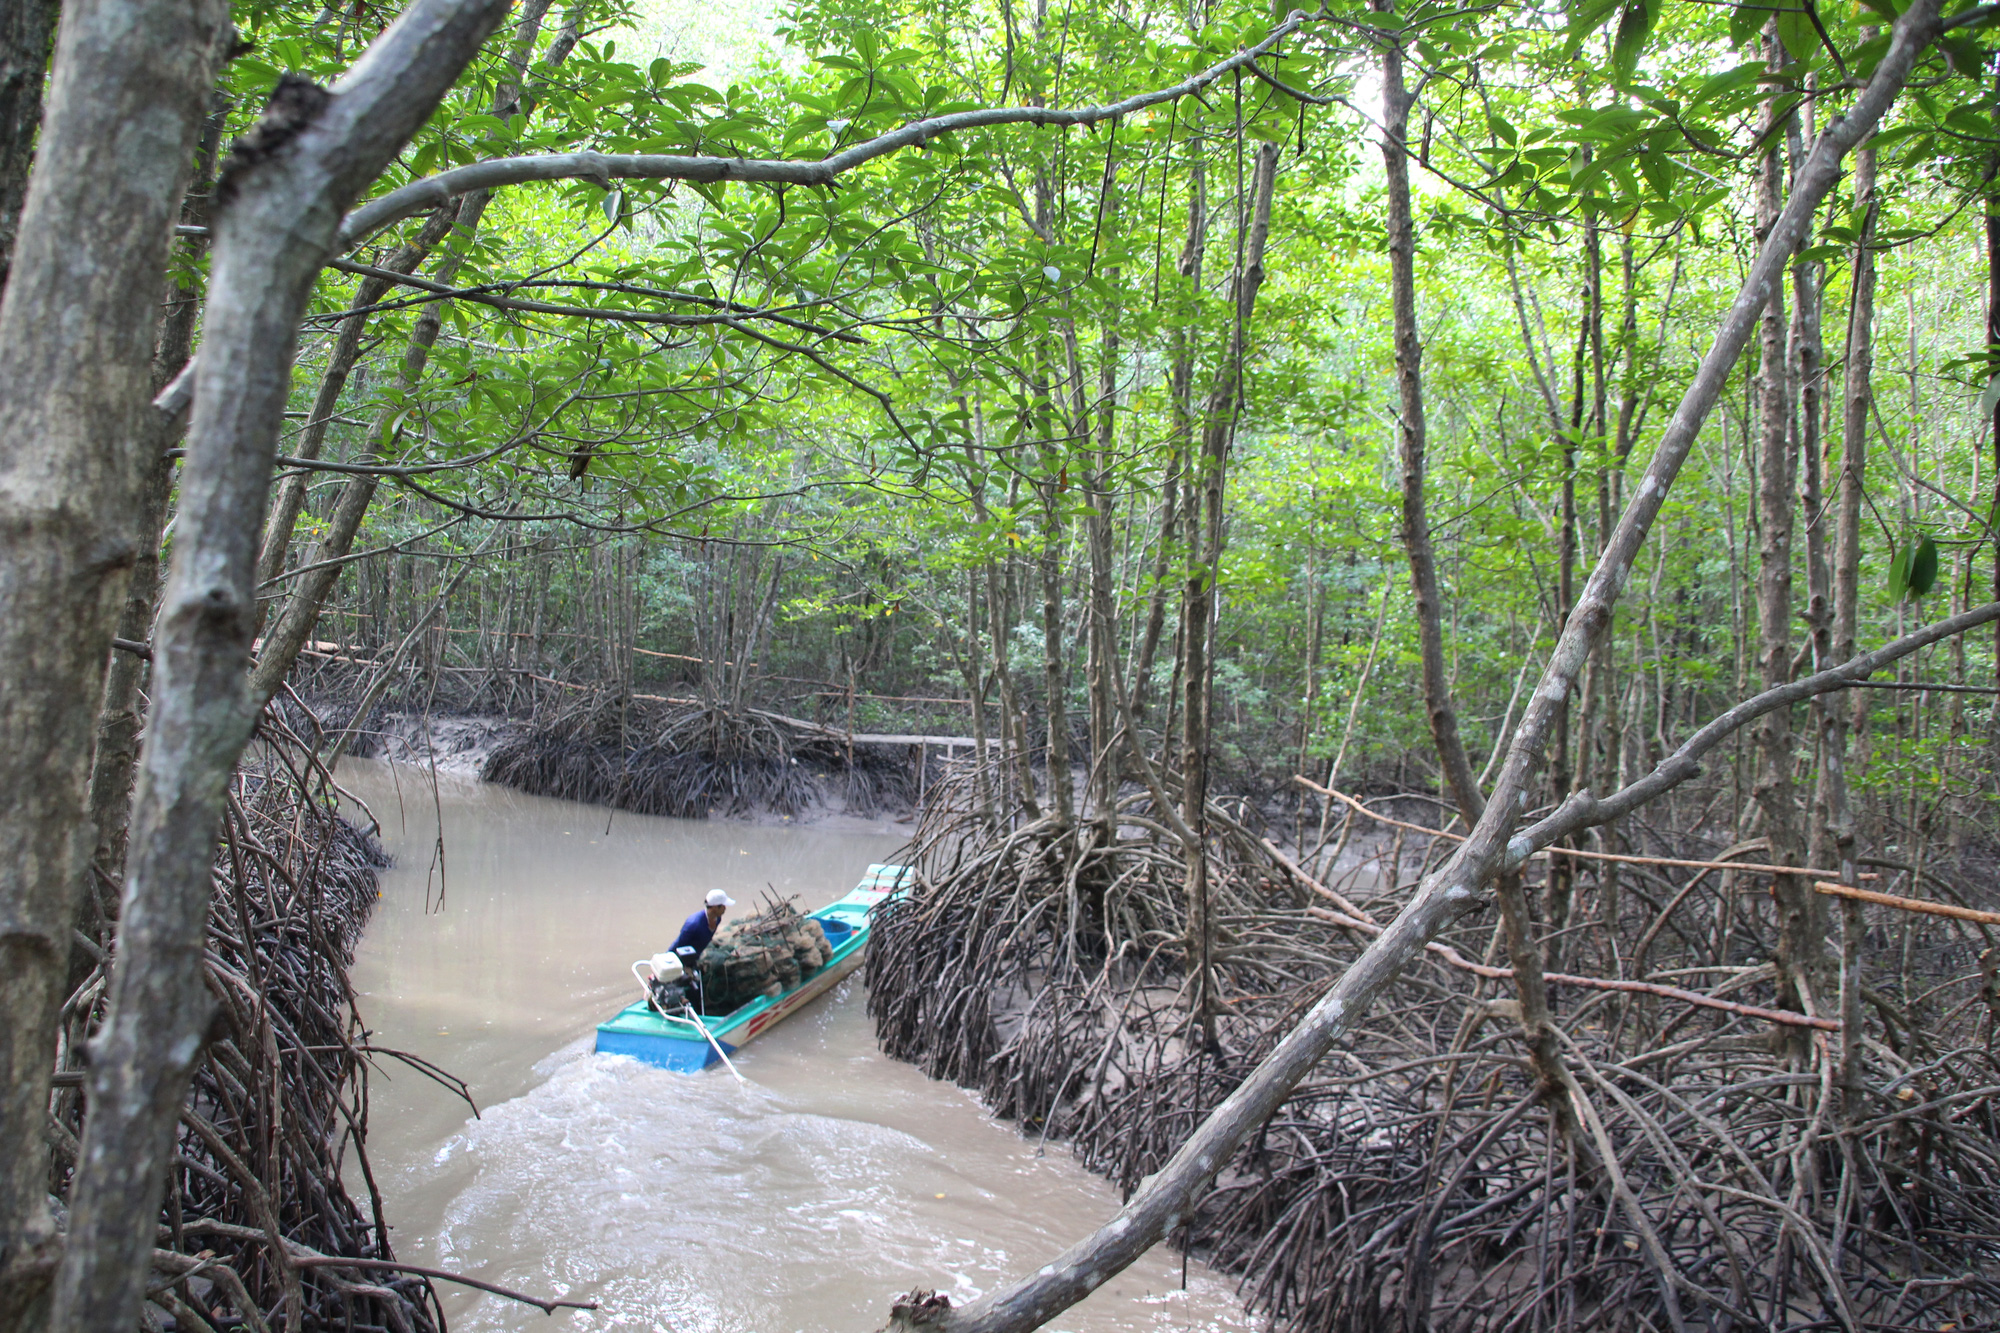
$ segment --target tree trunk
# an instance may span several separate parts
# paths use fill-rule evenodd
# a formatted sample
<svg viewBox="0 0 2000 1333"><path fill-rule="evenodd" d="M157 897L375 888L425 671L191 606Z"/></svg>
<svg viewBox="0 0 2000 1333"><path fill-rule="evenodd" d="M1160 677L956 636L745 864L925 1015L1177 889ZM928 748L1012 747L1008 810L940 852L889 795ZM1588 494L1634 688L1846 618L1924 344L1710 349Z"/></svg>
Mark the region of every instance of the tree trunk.
<svg viewBox="0 0 2000 1333"><path fill-rule="evenodd" d="M1984 221L1984 236L1988 268L1985 330L1986 334L1989 379L2000 379L2000 149L1989 155L1988 188ZM2000 402L1996 402L1990 417L1990 432L1993 455L1991 513L2000 513ZM2000 598L2000 537L1995 537L1992 587L1996 598ZM1994 684L2000 687L2000 629L1996 629L1994 645ZM1992 745L2000 752L2000 706L1992 712ZM1993 112L1996 124L2000 126L2000 106ZM1995 86L2000 89L2000 73L1995 74ZM1873 152L1869 153L1872 180ZM1871 298L1873 276L1871 259Z"/></svg>
<svg viewBox="0 0 2000 1333"><path fill-rule="evenodd" d="M1182 606L1183 714L1181 769L1183 788L1182 820L1193 836L1184 845L1190 966L1193 982L1189 1008L1201 1023L1206 1047L1217 1051L1211 957L1213 942L1205 843L1214 664L1213 643L1217 581L1224 541L1223 506L1227 467L1243 393L1242 376L1249 324L1264 276L1263 259L1269 230L1277 163L1277 147L1263 142L1257 150L1246 210L1238 216L1238 259L1231 279L1232 329L1202 408L1200 449L1193 468L1194 481L1183 513L1190 566Z"/></svg>
<svg viewBox="0 0 2000 1333"><path fill-rule="evenodd" d="M1804 617L1808 634L1809 670L1818 670L1838 661L1833 644L1833 588L1827 536L1822 425L1825 408L1825 353L1822 326L1823 263L1803 260L1794 264L1790 378L1798 409L1796 416L1799 466L1798 511L1803 518L1806 549L1807 601ZM1828 724L1839 702L1820 698L1811 705L1808 725L1817 757L1813 818L1809 820L1804 859L1812 866L1828 866L1839 855L1825 796L1831 740ZM1804 147L1796 122L1787 139L1791 161L1803 162ZM1813 101L1805 103L1807 127L1814 125Z"/></svg>
<svg viewBox="0 0 2000 1333"><path fill-rule="evenodd" d="M9 424L0 455L0 788L9 794L0 813L0 1327L34 1322L54 1257L44 1125L55 1053L55 1022L69 968L76 892L95 841L86 816L91 758L111 642L142 541L140 508L158 434L148 427L156 322L148 314L160 297L173 221L185 192L227 22L227 7L212 0L166 5L144 0L76 0L63 19L43 124L0 314L0 414Z"/></svg>
<svg viewBox="0 0 2000 1333"><path fill-rule="evenodd" d="M1172 422L1168 464L1164 470L1160 538L1154 561L1154 581L1146 629L1134 671L1131 710L1135 721L1146 717L1153 665L1163 627L1172 552L1180 533L1179 503L1184 493L1190 494L1188 468L1193 449L1193 341L1187 325L1194 317L1201 288L1207 224L1205 162L1198 149L1190 154L1187 231L1176 271L1186 280L1187 303L1180 320L1169 327L1168 385Z"/></svg>
<svg viewBox="0 0 2000 1333"><path fill-rule="evenodd" d="M272 464L283 423L297 328L322 262L333 251L343 210L407 141L504 12L504 0L416 0L326 98L283 84L277 108L294 132L282 151L236 169L233 197L216 218L215 253L171 569L156 633L153 707L142 757L114 972L104 1024L90 1046L86 1116L72 1193L68 1241L56 1281L54 1325L68 1333L125 1333L137 1324L176 1125L213 1007L204 980L203 948L219 816L228 784L258 712L245 678L254 619L256 558ZM156 51L131 63L152 72Z"/></svg>
<svg viewBox="0 0 2000 1333"><path fill-rule="evenodd" d="M1042 503L1041 549L1038 558L1042 605L1044 699L1046 711L1046 770L1050 798L1057 820L1067 827L1075 818L1075 802L1070 766L1066 696L1067 676L1063 627L1062 549L1067 536L1057 495L1065 469L1060 469L1055 476L1045 476L1036 483Z"/></svg>
<svg viewBox="0 0 2000 1333"><path fill-rule="evenodd" d="M1774 284L1761 320L1758 395L1758 475L1759 557L1757 592L1759 680L1765 690L1785 683L1791 676L1792 563L1794 442L1787 354L1787 323L1782 285ZM1793 731L1788 710L1779 709L1761 719L1753 733L1758 768L1753 790L1773 864L1801 864L1801 851L1792 777ZM1811 991L1817 952L1812 935L1817 915L1809 883L1801 876L1776 876L1773 890L1780 919L1775 963L1780 1007L1798 1009ZM1767 147L1760 163L1756 229L1760 240L1770 236L1784 205L1783 127L1774 117L1775 105L1767 103L1759 129ZM1785 60L1772 24L1765 33L1766 53L1774 68Z"/></svg>
<svg viewBox="0 0 2000 1333"><path fill-rule="evenodd" d="M1876 152L1871 143L1856 151L1853 177L1855 206L1862 219L1851 262L1851 292L1844 351L1841 452L1834 505L1835 532L1830 623L1830 654L1836 662L1850 659L1857 650L1863 492L1871 403L1876 262L1873 244L1879 205L1876 187ZM1821 756L1816 806L1844 883L1855 883L1855 830L1849 796L1849 717L1865 713L1867 690L1855 690L1848 711L1837 705L1821 708ZM1851 1121L1862 1109L1862 1029L1859 1019L1861 915L1858 903L1843 899L1841 1003L1843 1023L1841 1073L1843 1115Z"/></svg>
<svg viewBox="0 0 2000 1333"><path fill-rule="evenodd" d="M147 660L135 652L118 651L109 660L92 767L89 810L96 841L91 863L78 890L86 901L78 923L110 917L116 903L101 904L96 883L115 886L122 877L124 845L141 728L140 704ZM139 643L150 637L160 589L159 570L161 539L173 478L173 463L165 456L186 421L154 414L148 424L154 428L146 449L149 460L137 526L137 554L116 636ZM167 305L156 346L152 380L155 391L162 390L179 373L192 353L199 302L197 296L170 281L164 286ZM180 213L189 226L206 228L224 115L218 107L208 117L198 150L196 174ZM206 253L206 235L193 235L178 242L189 261Z"/></svg>
<svg viewBox="0 0 2000 1333"><path fill-rule="evenodd" d="M1446 788L1470 828L1485 803L1461 739L1445 673L1441 604L1425 500L1426 423L1421 374L1421 344L1415 304L1414 265L1415 240L1408 171L1407 129L1414 98L1405 88L1402 50L1394 39L1383 41L1384 112L1381 145L1387 176L1387 233L1391 270L1395 354L1400 405L1399 442L1401 459L1402 539L1408 558L1419 627L1424 701L1433 741L1440 758ZM1375 13L1394 15L1389 0L1374 0Z"/></svg>
<svg viewBox="0 0 2000 1333"><path fill-rule="evenodd" d="M1575 596L1575 577L1580 545L1576 491L1577 447L1586 432L1586 369L1601 315L1601 266L1595 226L1586 223L1585 285L1572 362L1572 393L1567 429L1562 433L1556 615L1559 623L1571 613ZM1575 748L1579 761L1572 763L1571 700L1558 702L1550 751L1551 798L1559 801L1574 787L1579 772L1588 777L1592 685L1612 635L1602 635L1585 675L1581 714L1583 744ZM1572 911L1577 867L1572 858L1554 857L1547 871L1547 909L1550 934L1543 964L1552 970L1558 966L1563 935ZM1566 1105L1566 1099L1554 1098L1551 1105ZM1584 161L1589 162L1590 149L1584 149ZM1524 1014L1530 1009L1524 997Z"/></svg>
<svg viewBox="0 0 2000 1333"><path fill-rule="evenodd" d="M1439 593L1427 519L1425 490L1426 424L1421 375L1421 344L1415 305L1414 262L1415 240L1408 174L1407 128L1414 97L1405 90L1402 50L1395 39L1383 40L1384 116L1381 147L1387 174L1387 217L1400 415L1403 541L1410 563L1412 587L1419 623L1424 699L1434 741L1449 791L1467 828L1477 825L1486 805L1462 742L1446 679ZM1563 1078L1534 923L1519 873L1510 871L1499 878L1497 894L1521 1005L1521 1032L1560 1131L1568 1131ZM1558 729L1551 753L1561 765L1566 743L1566 697L1558 709ZM1565 480L1567 532L1574 534L1573 486ZM1393 14L1387 0L1375 0L1376 13Z"/></svg>

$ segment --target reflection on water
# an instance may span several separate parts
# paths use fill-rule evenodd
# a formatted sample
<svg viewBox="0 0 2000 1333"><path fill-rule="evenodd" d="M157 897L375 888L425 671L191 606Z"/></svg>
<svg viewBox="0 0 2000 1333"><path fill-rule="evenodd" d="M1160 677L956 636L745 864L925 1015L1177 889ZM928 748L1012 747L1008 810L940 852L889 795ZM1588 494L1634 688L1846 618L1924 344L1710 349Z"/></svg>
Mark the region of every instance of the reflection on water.
<svg viewBox="0 0 2000 1333"><path fill-rule="evenodd" d="M812 908L839 896L899 843L894 834L773 828L616 815L602 811L445 776L434 796L428 773L352 761L341 778L376 813L395 858L353 976L375 1044L418 1053L466 1079L483 1113L477 1120L438 1086L388 1061L374 1083L370 1148L400 1256L530 1292L599 1301L601 1311L556 1315L563 1326L715 1333L880 1329L893 1296L914 1286L936 1287L960 1302L1045 1262L1113 1211L1117 1196L1055 1148L1045 1154L981 1111L970 1095L880 1055L856 979L743 1050L744 1088L719 1070L689 1077L590 1052L592 1025L637 994L628 964L665 946L708 888L722 886L747 908L772 889ZM1051 1326L1083 1332L1253 1328L1222 1280L1195 1268L1182 1292L1180 1258L1161 1248ZM458 1288L442 1288L454 1330L551 1326L540 1311ZM437 811L442 813L444 904L437 908Z"/></svg>

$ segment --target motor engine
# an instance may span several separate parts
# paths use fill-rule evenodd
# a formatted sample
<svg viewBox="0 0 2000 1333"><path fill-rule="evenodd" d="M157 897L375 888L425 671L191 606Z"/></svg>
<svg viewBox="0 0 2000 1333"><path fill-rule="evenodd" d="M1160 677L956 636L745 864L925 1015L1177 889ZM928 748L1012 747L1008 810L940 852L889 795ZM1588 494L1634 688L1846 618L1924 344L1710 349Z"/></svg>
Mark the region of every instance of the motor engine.
<svg viewBox="0 0 2000 1333"><path fill-rule="evenodd" d="M633 964L634 975L639 977L650 1003L663 1015L677 1016L687 1009L699 1014L704 1012L699 969L695 965L695 950L683 945L679 950L657 954Z"/></svg>

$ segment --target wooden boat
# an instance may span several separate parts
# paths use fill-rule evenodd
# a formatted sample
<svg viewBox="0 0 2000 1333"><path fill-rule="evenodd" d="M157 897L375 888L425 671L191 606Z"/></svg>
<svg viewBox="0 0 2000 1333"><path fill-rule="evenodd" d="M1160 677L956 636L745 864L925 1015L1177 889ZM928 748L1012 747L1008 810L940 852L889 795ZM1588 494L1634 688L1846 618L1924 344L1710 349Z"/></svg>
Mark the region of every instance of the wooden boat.
<svg viewBox="0 0 2000 1333"><path fill-rule="evenodd" d="M700 1072L720 1060L715 1046L732 1055L739 1047L793 1015L855 971L862 962L871 931L871 912L900 890L905 866L872 864L859 885L840 900L807 914L821 924L833 949L829 960L794 988L775 997L760 997L727 1014L706 1016L702 1021L714 1045L692 1021L663 1015L643 998L596 1028L596 1052L627 1055L664 1068L687 1073Z"/></svg>

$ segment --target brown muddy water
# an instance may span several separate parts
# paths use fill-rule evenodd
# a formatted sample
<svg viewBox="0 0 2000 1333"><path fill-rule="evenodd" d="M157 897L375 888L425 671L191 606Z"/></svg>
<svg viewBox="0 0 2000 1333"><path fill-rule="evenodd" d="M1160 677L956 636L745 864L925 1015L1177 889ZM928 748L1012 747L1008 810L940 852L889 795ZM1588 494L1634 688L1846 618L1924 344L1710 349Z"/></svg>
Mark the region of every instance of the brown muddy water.
<svg viewBox="0 0 2000 1333"><path fill-rule="evenodd" d="M1043 1264L1115 1211L1117 1195L1055 1145L1044 1149L983 1112L972 1095L884 1057L875 1045L858 977L743 1050L744 1087L718 1069L693 1077L591 1052L594 1024L637 996L629 964L666 946L707 889L721 886L747 908L769 887L812 908L838 897L899 845L895 834L651 818L530 796L460 777L370 761L348 761L340 778L377 815L393 864L353 974L374 1044L412 1051L467 1080L481 1116L430 1081L386 1059L372 1084L370 1154L399 1258L533 1293L599 1301L601 1310L555 1314L441 1284L452 1329L649 1329L669 1333L863 1333L883 1326L892 1297L915 1286L942 1289L958 1304ZM1253 1330L1226 1280L1193 1265L1183 1291L1181 1257L1162 1247L1049 1327L1081 1333Z"/></svg>

